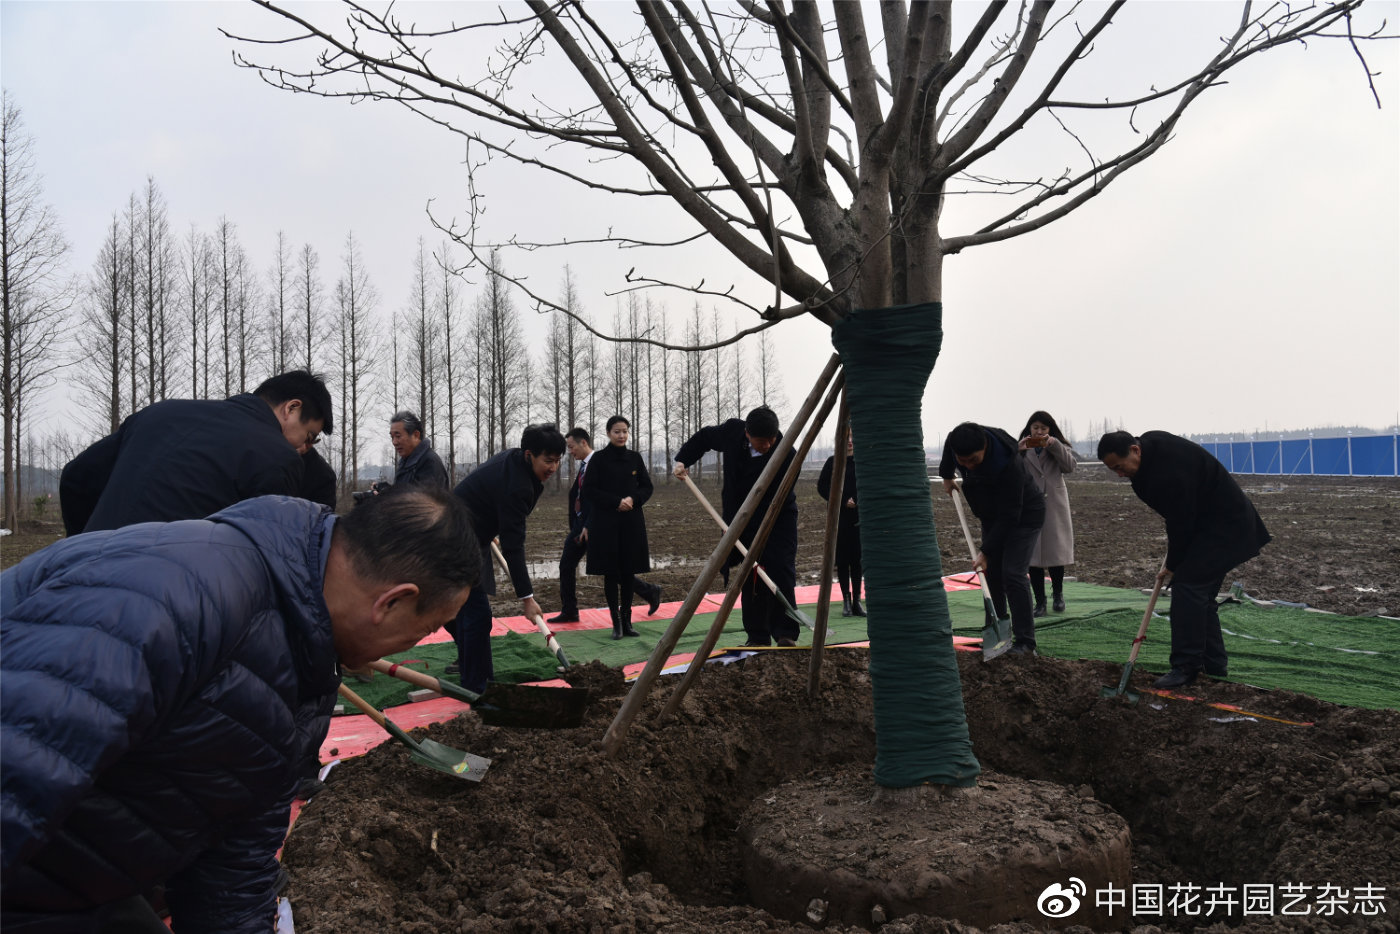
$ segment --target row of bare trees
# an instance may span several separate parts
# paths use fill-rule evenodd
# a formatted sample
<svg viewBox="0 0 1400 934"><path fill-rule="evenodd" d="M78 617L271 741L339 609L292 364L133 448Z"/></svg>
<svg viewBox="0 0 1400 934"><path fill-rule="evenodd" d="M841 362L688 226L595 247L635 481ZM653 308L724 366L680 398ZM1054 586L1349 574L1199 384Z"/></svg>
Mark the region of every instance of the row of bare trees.
<svg viewBox="0 0 1400 934"><path fill-rule="evenodd" d="M34 160L32 139L25 130L20 110L7 91L0 95L0 358L0 406L3 410L3 505L6 522L12 523L23 495L21 469L26 428L45 391L55 383L60 365L58 352L63 321L73 301L74 288L65 271L69 245L51 208L44 202L41 182Z"/></svg>
<svg viewBox="0 0 1400 934"><path fill-rule="evenodd" d="M609 333L617 340L603 340L591 328L574 273L566 266L561 275L558 300L570 313L550 315L538 353L530 353L510 282L490 268L473 303L461 296L468 271L454 267L448 242L430 256L420 240L409 304L398 317L391 348L392 408L409 407L419 412L453 479L505 447L513 446L524 424L543 421L600 432L608 416L623 412L633 423L633 441L654 471L662 471L682 439L705 424L740 415L759 403L782 406L784 398L774 345L765 341L695 350L668 350L672 314L632 293L614 307ZM693 347L717 342L728 326L713 309L708 314L695 304L678 342ZM567 466L560 481L572 474Z"/></svg>

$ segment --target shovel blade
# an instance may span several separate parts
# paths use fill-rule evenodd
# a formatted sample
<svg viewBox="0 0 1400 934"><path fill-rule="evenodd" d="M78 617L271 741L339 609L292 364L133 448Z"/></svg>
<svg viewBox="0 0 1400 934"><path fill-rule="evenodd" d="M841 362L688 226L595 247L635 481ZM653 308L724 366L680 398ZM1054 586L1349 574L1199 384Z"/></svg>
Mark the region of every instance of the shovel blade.
<svg viewBox="0 0 1400 934"><path fill-rule="evenodd" d="M410 751L411 760L457 778L480 783L492 763L490 759L474 755L427 739L415 741L415 748Z"/></svg>
<svg viewBox="0 0 1400 934"><path fill-rule="evenodd" d="M984 598L985 619L982 634L982 657L984 661L992 660L1009 651L1013 644L1013 635L1010 621L998 619L988 599Z"/></svg>
<svg viewBox="0 0 1400 934"><path fill-rule="evenodd" d="M536 687L490 683L472 708L486 725L508 727L558 729L578 727L582 724L590 693L587 689Z"/></svg>
<svg viewBox="0 0 1400 934"><path fill-rule="evenodd" d="M995 626L986 626L982 631L982 657L984 661L992 660L1006 653L1012 647L1013 641L1009 634L1004 634Z"/></svg>
<svg viewBox="0 0 1400 934"><path fill-rule="evenodd" d="M1129 704L1136 704L1140 695L1127 688L1133 667L1131 660L1125 667L1119 683L1116 687L1105 687L1101 688L1100 696L1106 698L1120 696L1124 697Z"/></svg>

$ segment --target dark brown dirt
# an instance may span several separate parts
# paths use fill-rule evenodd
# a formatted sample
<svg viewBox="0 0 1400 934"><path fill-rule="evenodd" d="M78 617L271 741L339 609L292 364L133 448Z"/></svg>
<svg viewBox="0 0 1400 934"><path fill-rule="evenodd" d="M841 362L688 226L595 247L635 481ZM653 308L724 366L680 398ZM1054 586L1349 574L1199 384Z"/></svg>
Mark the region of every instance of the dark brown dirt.
<svg viewBox="0 0 1400 934"><path fill-rule="evenodd" d="M867 769L873 758L873 723L864 651L829 654L820 697L805 699L807 652L779 653L707 670L670 723L654 721L676 679L662 679L616 759L605 757L600 741L622 697L616 675L595 664L576 671L575 682L600 689L582 728L540 733L487 727L470 715L430 728L427 736L494 759L485 781L473 787L415 765L390 744L339 767L293 829L285 855L299 932L459 931L759 932L806 929L749 906L737 828L749 804L791 778ZM1185 886L1300 885L1385 888L1387 915L1291 918L1296 930L1327 930L1332 925L1394 931L1400 864L1400 714L1333 707L1304 696L1214 683L1196 691L1204 697L1314 726L1234 719L1196 703L1102 700L1099 688L1115 683L1122 666L1041 658L983 662L974 654L959 655L974 746L985 769L1066 786L1113 808L1132 827L1134 883ZM851 841L849 864L877 870L888 851L874 828L867 837ZM881 930L904 932L960 930L941 918L893 918ZM1284 929L1290 919L1235 917L1230 922L1251 933ZM1212 918L1138 918L1174 931L1192 928Z"/></svg>
<svg viewBox="0 0 1400 934"><path fill-rule="evenodd" d="M875 739L865 652L843 651L828 655L818 698L805 697L807 652L776 653L729 666L711 666L668 724L655 721L676 679L661 679L617 758L604 756L601 740L626 690L617 673L593 664L574 671L572 680L599 693L579 730L540 732L488 728L470 715L429 729L431 738L495 759L485 782L470 787L411 764L401 750L387 745L338 768L292 832L285 855L299 932L459 931L778 932L808 929L758 909L743 872L739 823L748 808L788 780L869 774ZM1396 930L1400 881L1400 713L1339 708L1302 695L1214 682L1191 689L1200 697L1310 726L1238 718L1188 701L1102 699L1100 688L1116 685L1122 665L1037 658L981 663L977 655L959 654L964 694L975 749L984 768L1025 779L1054 782L1114 809L1132 829L1134 884L1163 886L1167 897L1188 887L1273 886L1278 895L1271 915L1177 910L1121 918L1124 929L1277 931ZM1248 487L1276 538L1263 555L1234 574L1251 594L1359 614L1400 610L1400 548L1395 533L1400 482L1312 479ZM1086 474L1073 483L1080 563L1071 572L1088 582L1137 588L1150 582L1166 545L1159 520L1134 498L1126 484ZM693 563L650 574L679 599L715 534L683 488L663 484L647 515L654 556L683 555ZM547 497L532 521L531 559L554 562L563 507ZM816 573L820 502L806 483L800 490L804 535L799 577ZM877 828L851 843L850 864L878 874L888 851ZM892 916L879 930L907 934L970 929L946 918ZM941 500L936 507L948 572L965 564L951 509ZM1284 885L1307 887L1296 916L1282 916ZM1343 899L1349 913L1320 914L1324 895L1378 895ZM1033 916L992 930L1038 930L1050 921ZM581 602L599 603L594 582L581 577ZM812 812L793 808L794 833L810 823ZM536 586L548 608L553 595L541 579Z"/></svg>

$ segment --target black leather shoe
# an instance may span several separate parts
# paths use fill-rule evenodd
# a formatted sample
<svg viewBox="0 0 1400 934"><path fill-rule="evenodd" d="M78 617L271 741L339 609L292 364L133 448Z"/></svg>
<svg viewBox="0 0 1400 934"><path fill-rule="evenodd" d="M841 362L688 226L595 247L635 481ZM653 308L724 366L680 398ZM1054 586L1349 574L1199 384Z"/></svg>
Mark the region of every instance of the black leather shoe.
<svg viewBox="0 0 1400 934"><path fill-rule="evenodd" d="M653 587L648 598L648 611L649 615L653 615L657 612L662 601L662 588L658 585Z"/></svg>
<svg viewBox="0 0 1400 934"><path fill-rule="evenodd" d="M1028 655L1034 657L1038 655L1033 645L1024 642L1015 644L1009 649L1007 654L1014 655Z"/></svg>
<svg viewBox="0 0 1400 934"><path fill-rule="evenodd" d="M789 638L779 638L775 641L778 647L785 647L787 648L796 647L796 640Z"/></svg>
<svg viewBox="0 0 1400 934"><path fill-rule="evenodd" d="M1033 618L1041 618L1047 615L1047 606L1043 603L1038 603L1034 606L1033 613Z"/></svg>
<svg viewBox="0 0 1400 934"><path fill-rule="evenodd" d="M554 616L549 618L547 622L554 623L568 623L579 622L580 620L577 610L570 611L565 610Z"/></svg>
<svg viewBox="0 0 1400 934"><path fill-rule="evenodd" d="M1066 605L1062 595L1054 595L1052 606L1054 612L1061 613L1065 611Z"/></svg>
<svg viewBox="0 0 1400 934"><path fill-rule="evenodd" d="M842 614L843 618L847 618L852 617L851 602L848 598L844 598L843 603Z"/></svg>
<svg viewBox="0 0 1400 934"><path fill-rule="evenodd" d="M1199 672L1195 669L1175 668L1152 683L1154 687L1160 689L1169 689L1186 686L1195 682Z"/></svg>
<svg viewBox="0 0 1400 934"><path fill-rule="evenodd" d="M854 617L864 617L868 616L859 599L853 597L851 601L851 612Z"/></svg>
<svg viewBox="0 0 1400 934"><path fill-rule="evenodd" d="M743 647L762 647L764 648L771 647L771 643L767 641L761 641L748 640L743 645Z"/></svg>

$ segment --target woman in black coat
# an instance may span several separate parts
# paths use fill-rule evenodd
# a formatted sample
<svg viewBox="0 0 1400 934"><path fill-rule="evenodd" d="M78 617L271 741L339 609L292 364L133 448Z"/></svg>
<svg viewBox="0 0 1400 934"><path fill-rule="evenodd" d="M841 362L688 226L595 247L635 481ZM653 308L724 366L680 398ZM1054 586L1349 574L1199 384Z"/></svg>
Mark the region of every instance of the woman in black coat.
<svg viewBox="0 0 1400 934"><path fill-rule="evenodd" d="M607 423L608 444L594 453L587 466L581 494L588 506L587 542L588 542L586 573L603 575L605 596L613 622L613 639L639 635L632 627L633 576L650 570L648 545L642 508L653 492L653 485L645 463L639 454L627 448L631 423L622 415L614 415Z"/></svg>
<svg viewBox="0 0 1400 934"><path fill-rule="evenodd" d="M843 482L835 558L836 571L843 600L843 617L867 616L860 602L862 581L862 574L856 470L852 436L848 434L847 455ZM830 500L835 455L826 460L818 480L817 491L824 500Z"/></svg>

